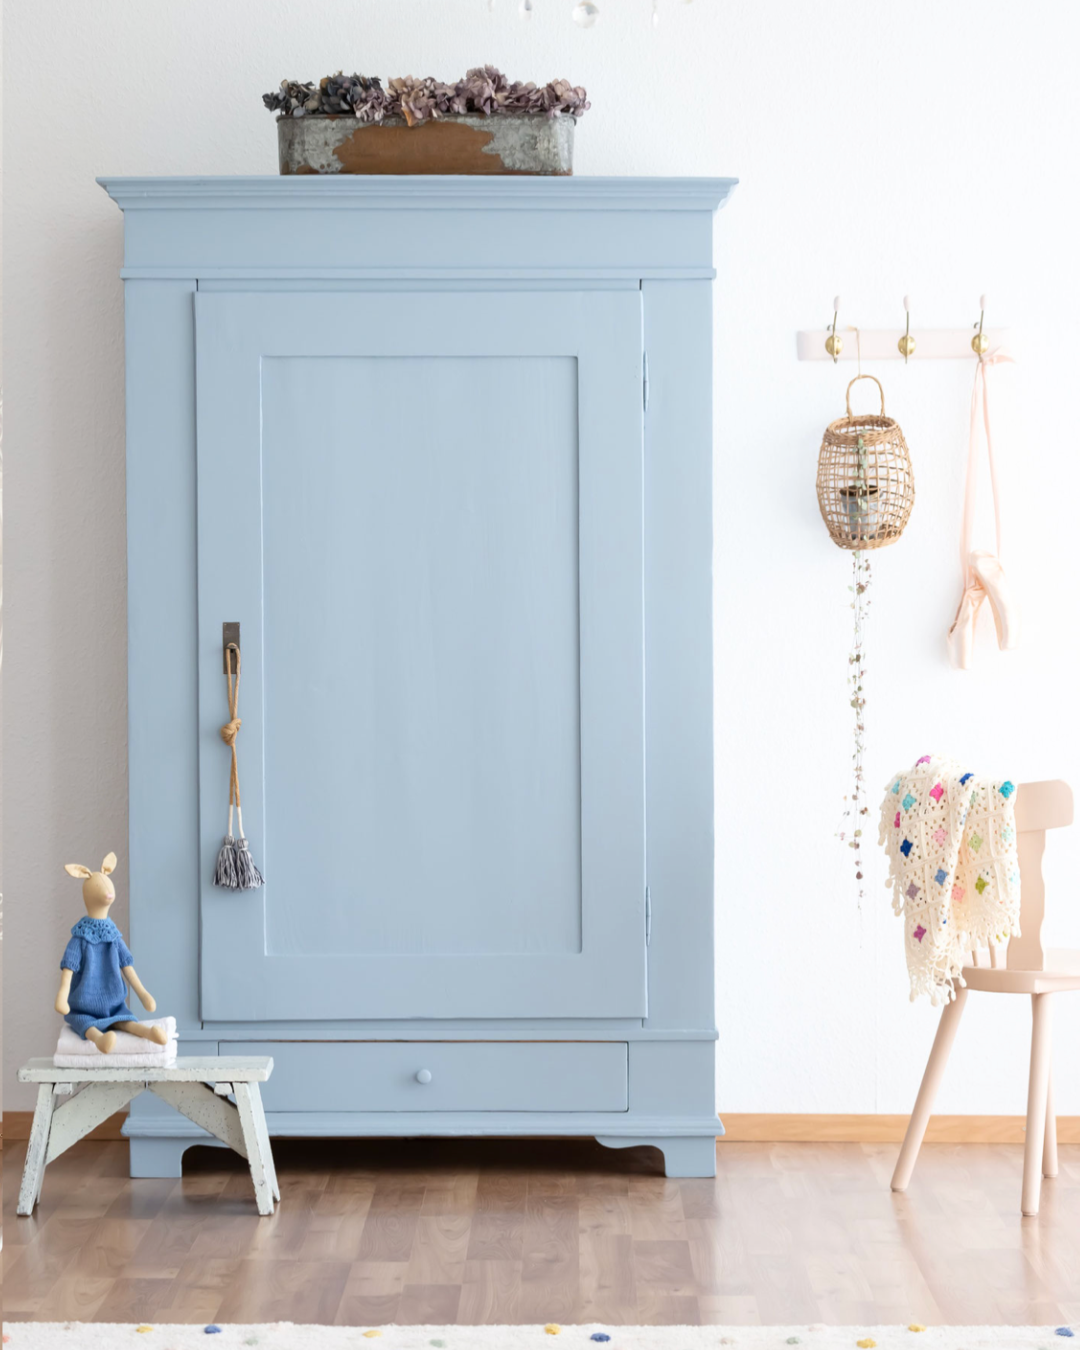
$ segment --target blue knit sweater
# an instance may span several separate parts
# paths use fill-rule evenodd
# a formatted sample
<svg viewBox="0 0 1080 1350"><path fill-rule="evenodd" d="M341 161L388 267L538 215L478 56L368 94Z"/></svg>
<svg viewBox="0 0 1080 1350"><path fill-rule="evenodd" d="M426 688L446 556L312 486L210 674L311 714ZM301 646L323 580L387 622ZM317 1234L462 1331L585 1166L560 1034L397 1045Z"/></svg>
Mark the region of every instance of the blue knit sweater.
<svg viewBox="0 0 1080 1350"><path fill-rule="evenodd" d="M127 1005L127 988L121 970L134 963L132 956L115 924L109 918L99 919L85 917L75 925L61 961L61 968L74 972L68 999L70 1010L64 1020L82 1037L91 1026L104 1031L115 1023L136 1020Z"/></svg>

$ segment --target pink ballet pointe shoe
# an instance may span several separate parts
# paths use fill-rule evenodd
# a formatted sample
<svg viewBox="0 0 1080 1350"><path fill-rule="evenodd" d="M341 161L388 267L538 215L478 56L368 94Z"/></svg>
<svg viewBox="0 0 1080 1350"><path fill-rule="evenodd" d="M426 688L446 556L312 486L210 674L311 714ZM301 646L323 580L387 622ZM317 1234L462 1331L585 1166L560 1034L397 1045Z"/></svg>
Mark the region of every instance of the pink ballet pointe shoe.
<svg viewBox="0 0 1080 1350"><path fill-rule="evenodd" d="M994 619L1000 650L1013 650L1019 645L1019 613L1015 601L1011 595L1002 565L996 556L985 550L977 550L970 554L970 566L989 599Z"/></svg>
<svg viewBox="0 0 1080 1350"><path fill-rule="evenodd" d="M1007 353L998 351L978 357L972 396L967 469L961 530L960 553L964 588L958 610L948 635L948 647L954 664L962 669L970 669L978 613L984 599L989 597L1000 649L1014 649L1019 643L1019 612L1010 592L999 558L1001 551L1001 515L990 422L987 371L999 363L1013 361ZM975 517L980 417L984 432L994 506L996 553L971 548Z"/></svg>
<svg viewBox="0 0 1080 1350"><path fill-rule="evenodd" d="M970 669L972 664L974 637L978 613L986 594L977 582L975 585L965 588L954 620L948 634L948 646L951 659L956 668L965 670Z"/></svg>

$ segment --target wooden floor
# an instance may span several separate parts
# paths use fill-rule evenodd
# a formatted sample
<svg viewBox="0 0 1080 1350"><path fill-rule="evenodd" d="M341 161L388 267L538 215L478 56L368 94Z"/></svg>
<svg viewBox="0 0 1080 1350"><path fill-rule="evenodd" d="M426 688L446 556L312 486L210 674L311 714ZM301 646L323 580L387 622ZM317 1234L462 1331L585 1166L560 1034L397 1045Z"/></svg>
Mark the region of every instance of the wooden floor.
<svg viewBox="0 0 1080 1350"><path fill-rule="evenodd" d="M1021 1149L1012 1145L927 1145L906 1196L888 1191L896 1145L720 1143L717 1180L666 1180L651 1149L608 1151L589 1141L278 1141L275 1146L284 1199L274 1218L258 1219L243 1161L223 1151L200 1148L187 1153L184 1181L127 1179L126 1144L83 1142L49 1167L36 1216L18 1220L13 1211L24 1144L8 1144L5 1161L3 1306L6 1320L287 1321L347 1324L577 1322L675 1324L1075 1323L1080 1320L1080 1145L1061 1148L1061 1177L1044 1186L1041 1218L1019 1217Z"/></svg>

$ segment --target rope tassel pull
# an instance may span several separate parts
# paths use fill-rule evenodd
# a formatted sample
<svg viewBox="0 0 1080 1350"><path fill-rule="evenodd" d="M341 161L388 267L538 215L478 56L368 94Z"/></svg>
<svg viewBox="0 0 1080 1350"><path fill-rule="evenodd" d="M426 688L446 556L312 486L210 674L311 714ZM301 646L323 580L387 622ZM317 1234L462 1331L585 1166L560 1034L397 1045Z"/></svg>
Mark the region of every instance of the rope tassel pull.
<svg viewBox="0 0 1080 1350"><path fill-rule="evenodd" d="M230 747L231 759L228 830L217 859L214 876L214 884L225 889L256 889L264 885L264 879L253 859L243 829L239 784L236 742L242 722L238 714L238 701L240 677L240 652L237 642L227 644L225 657L229 713L230 720L220 728L221 740ZM234 811L238 834L233 835ZM232 666L235 656L235 674Z"/></svg>

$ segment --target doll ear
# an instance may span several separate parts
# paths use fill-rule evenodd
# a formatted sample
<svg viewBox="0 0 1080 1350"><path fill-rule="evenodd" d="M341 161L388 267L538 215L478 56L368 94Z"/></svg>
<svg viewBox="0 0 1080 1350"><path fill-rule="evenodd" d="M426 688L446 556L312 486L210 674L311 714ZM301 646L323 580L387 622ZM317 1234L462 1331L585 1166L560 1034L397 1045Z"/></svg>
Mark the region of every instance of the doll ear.
<svg viewBox="0 0 1080 1350"><path fill-rule="evenodd" d="M83 865L77 864L66 864L65 871L73 877L85 879L90 877L92 874L88 868Z"/></svg>
<svg viewBox="0 0 1080 1350"><path fill-rule="evenodd" d="M117 863L117 858L114 852L109 852L103 861L100 869L103 874L107 875L111 873L115 870Z"/></svg>

